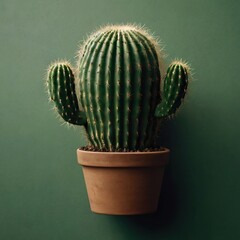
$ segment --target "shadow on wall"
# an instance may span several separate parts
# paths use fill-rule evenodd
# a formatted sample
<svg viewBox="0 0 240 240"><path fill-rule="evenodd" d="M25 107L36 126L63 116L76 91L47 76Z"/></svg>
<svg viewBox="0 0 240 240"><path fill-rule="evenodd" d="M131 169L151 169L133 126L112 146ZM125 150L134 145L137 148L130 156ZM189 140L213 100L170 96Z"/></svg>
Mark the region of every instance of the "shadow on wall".
<svg viewBox="0 0 240 240"><path fill-rule="evenodd" d="M171 169L169 166L165 174L159 202L158 207L159 205L157 212L156 212L152 214L135 216L131 216L127 217L129 221L133 222L141 227L145 228L154 229L154 228L158 229L167 225L171 225L174 220L178 210L178 205L177 190L175 185L171 177Z"/></svg>
<svg viewBox="0 0 240 240"><path fill-rule="evenodd" d="M157 230L164 228L173 224L178 215L179 210L181 202L179 198L179 189L176 178L174 178L173 170L174 168L174 164L176 157L171 150L172 154L170 156L170 162L166 169L162 186L161 193L158 206L158 210L153 214L141 215L129 216L113 217L118 223L126 225L131 224L137 225L135 227L141 228L152 231ZM170 149L174 149L173 143L171 140L171 136L176 135L176 130L173 124L167 122L161 135L164 140L163 145L169 147ZM179 173L177 178L180 177Z"/></svg>

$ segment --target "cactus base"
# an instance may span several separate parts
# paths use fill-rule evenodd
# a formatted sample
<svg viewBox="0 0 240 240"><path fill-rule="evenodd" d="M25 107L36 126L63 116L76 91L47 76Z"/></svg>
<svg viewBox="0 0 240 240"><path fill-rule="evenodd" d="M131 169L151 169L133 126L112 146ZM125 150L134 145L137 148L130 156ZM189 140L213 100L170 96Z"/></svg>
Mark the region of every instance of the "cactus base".
<svg viewBox="0 0 240 240"><path fill-rule="evenodd" d="M165 167L168 163L169 151L166 147L163 151L147 152L91 152L78 149L77 151L78 161L82 167L87 189L91 210L96 213L102 214L119 215L134 215L151 213L157 210L158 203Z"/></svg>

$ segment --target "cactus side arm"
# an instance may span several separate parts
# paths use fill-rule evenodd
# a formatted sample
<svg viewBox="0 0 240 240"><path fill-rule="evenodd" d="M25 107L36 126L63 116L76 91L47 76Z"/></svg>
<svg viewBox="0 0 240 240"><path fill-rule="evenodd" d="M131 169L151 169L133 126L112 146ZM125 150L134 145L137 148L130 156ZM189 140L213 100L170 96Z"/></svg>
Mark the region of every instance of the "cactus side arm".
<svg viewBox="0 0 240 240"><path fill-rule="evenodd" d="M188 84L189 67L184 63L180 61L174 61L168 68L164 81L164 85L162 95L162 99L161 103L157 105L155 112L155 117L164 118L171 117L169 116L173 115L180 106L185 96Z"/></svg>
<svg viewBox="0 0 240 240"><path fill-rule="evenodd" d="M51 66L49 70L48 75L47 83L50 97L51 101L53 101L58 112L63 119L69 123L76 125L86 125L86 117L84 112L80 111L76 94L75 89L74 75L69 64L64 62L62 63L56 63Z"/></svg>

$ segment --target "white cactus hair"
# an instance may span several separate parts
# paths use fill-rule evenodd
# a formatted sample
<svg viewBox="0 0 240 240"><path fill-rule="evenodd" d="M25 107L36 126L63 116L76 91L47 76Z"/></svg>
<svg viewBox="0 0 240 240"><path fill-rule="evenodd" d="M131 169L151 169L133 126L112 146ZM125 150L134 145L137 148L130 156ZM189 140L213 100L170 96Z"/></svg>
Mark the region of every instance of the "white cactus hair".
<svg viewBox="0 0 240 240"><path fill-rule="evenodd" d="M48 86L49 88L48 78L51 70L53 66L63 64L61 65L65 65L67 66L73 70L74 69L71 64L69 60L65 59L57 59L59 60L52 61L48 66L45 71L44 76L44 78L43 78L45 81L45 90L48 95L49 95L49 90ZM50 102L50 97L49 100Z"/></svg>
<svg viewBox="0 0 240 240"><path fill-rule="evenodd" d="M128 30L134 30L140 33L150 40L156 50L156 52L158 57L159 67L162 75L165 71L164 59L166 56L163 45L159 38L144 25L132 23L123 24L125 23L121 24L109 24L103 25L99 27L89 35L79 44L79 49L76 55L77 67L76 71L78 72L78 62L82 55L84 50L85 45L86 45L91 38L97 35L106 31L117 30L123 30L121 31Z"/></svg>
<svg viewBox="0 0 240 240"><path fill-rule="evenodd" d="M182 65L187 71L189 75L193 75L191 74L192 70L192 69L189 63L186 61L182 59L175 58L172 62L171 65Z"/></svg>

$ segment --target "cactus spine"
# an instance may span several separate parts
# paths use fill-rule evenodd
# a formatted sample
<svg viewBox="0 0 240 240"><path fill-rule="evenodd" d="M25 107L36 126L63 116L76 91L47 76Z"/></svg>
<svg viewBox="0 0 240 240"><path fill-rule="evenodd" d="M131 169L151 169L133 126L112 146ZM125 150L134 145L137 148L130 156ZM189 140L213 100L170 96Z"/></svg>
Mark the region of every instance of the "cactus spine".
<svg viewBox="0 0 240 240"><path fill-rule="evenodd" d="M74 79L72 71L69 65L62 63L54 64L50 69L48 78L50 95L63 119L71 123L79 125L85 125L91 144L100 149L106 149L112 151L120 149L132 150L143 149L147 147L153 147L153 143L156 133L157 121L161 118L165 118L175 113L175 112L180 105L187 89L188 69L186 65L180 62L173 62L168 69L164 82L163 94L160 97L160 51L157 43L152 36L143 30L132 26L110 26L99 31L90 36L80 49L77 71L78 83ZM78 84L79 95L75 93L75 84ZM82 111L79 110L79 104L82 108ZM77 95L79 96L79 103L77 100Z"/></svg>

